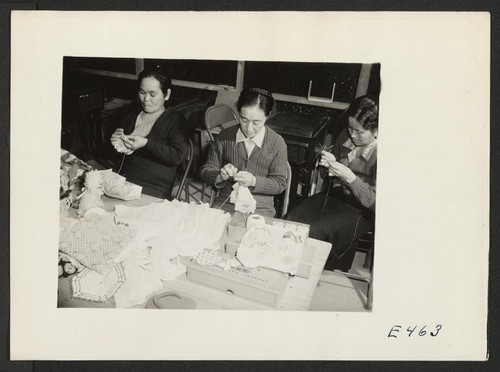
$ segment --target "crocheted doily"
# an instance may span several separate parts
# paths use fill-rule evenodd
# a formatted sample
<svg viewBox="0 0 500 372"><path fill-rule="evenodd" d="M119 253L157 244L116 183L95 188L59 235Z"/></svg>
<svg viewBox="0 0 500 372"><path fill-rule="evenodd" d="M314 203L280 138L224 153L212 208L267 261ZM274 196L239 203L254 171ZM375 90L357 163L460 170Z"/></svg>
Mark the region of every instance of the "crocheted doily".
<svg viewBox="0 0 500 372"><path fill-rule="evenodd" d="M111 216L107 215L95 215L93 214L78 221L67 228L61 233L60 240L60 250L70 256L76 259L85 266L102 274L105 270L107 265L111 263L118 255L132 240L136 234L134 229L120 225L115 225Z"/></svg>

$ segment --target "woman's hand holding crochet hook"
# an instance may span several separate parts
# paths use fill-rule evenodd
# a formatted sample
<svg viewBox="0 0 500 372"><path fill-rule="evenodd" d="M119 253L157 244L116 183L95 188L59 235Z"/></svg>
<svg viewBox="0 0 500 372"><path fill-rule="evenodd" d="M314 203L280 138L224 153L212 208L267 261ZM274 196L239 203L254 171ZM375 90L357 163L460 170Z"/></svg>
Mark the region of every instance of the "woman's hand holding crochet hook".
<svg viewBox="0 0 500 372"><path fill-rule="evenodd" d="M322 150L321 154L320 165L328 169L329 176L336 176L343 180L344 182L349 183L353 182L356 177L354 173L346 166L336 161L335 156L331 153Z"/></svg>

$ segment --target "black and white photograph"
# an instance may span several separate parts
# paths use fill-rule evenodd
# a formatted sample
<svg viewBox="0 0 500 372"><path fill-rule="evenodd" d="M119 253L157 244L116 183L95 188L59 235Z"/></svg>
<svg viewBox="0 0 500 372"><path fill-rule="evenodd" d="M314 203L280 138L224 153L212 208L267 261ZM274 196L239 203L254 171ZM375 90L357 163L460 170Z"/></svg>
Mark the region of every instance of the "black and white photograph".
<svg viewBox="0 0 500 372"><path fill-rule="evenodd" d="M139 58L98 58L64 57L63 69L60 198L61 209L58 307L107 307L159 309L209 309L333 311L366 311L372 308L379 91L380 87L380 64L191 60L170 60Z"/></svg>
<svg viewBox="0 0 500 372"><path fill-rule="evenodd" d="M264 12L14 11L11 16L10 165L10 298L9 351L11 360L249 361L414 360L488 360L488 296L490 185L490 14L486 12Z"/></svg>

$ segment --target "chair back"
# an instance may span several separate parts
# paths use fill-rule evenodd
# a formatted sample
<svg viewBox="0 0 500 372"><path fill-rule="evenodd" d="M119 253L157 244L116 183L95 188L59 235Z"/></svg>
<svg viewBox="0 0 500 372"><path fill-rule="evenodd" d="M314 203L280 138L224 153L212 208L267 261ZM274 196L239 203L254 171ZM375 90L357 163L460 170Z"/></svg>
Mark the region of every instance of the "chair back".
<svg viewBox="0 0 500 372"><path fill-rule="evenodd" d="M193 143L191 139L189 139L187 156L184 163L185 163L185 169L175 197L178 201L180 198L181 194L185 187L186 181L192 167L194 155L194 147Z"/></svg>
<svg viewBox="0 0 500 372"><path fill-rule="evenodd" d="M218 103L210 107L206 110L205 117L205 125L210 139L210 143L214 141L212 130L217 127L224 129L238 124L239 122L237 116L231 107L226 104L222 103Z"/></svg>
<svg viewBox="0 0 500 372"><path fill-rule="evenodd" d="M292 170L290 165L288 161L287 164L287 182L283 200L283 206L282 210L281 217L284 217L286 215L288 208L290 199L290 195L292 176Z"/></svg>

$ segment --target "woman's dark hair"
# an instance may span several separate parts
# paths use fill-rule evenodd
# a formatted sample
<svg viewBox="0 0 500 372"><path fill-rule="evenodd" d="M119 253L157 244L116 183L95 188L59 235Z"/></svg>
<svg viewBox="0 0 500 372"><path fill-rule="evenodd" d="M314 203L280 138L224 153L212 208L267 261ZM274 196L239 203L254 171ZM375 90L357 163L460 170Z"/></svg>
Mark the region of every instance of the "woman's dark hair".
<svg viewBox="0 0 500 372"><path fill-rule="evenodd" d="M155 68L151 69L147 69L142 71L138 76L137 82L139 87L143 78L152 77L159 81L161 90L165 95L172 86L172 82L170 77L166 73L163 69L159 68Z"/></svg>
<svg viewBox="0 0 500 372"><path fill-rule="evenodd" d="M247 107L257 105L261 108L267 117L271 112L274 106L274 100L272 96L272 93L264 89L258 88L246 88L241 91L238 101L237 100L236 106L239 112L242 107Z"/></svg>
<svg viewBox="0 0 500 372"><path fill-rule="evenodd" d="M373 130L378 128L378 105L374 97L366 95L358 97L353 101L349 107L346 112L346 117L351 117L358 121L362 127L366 130Z"/></svg>

